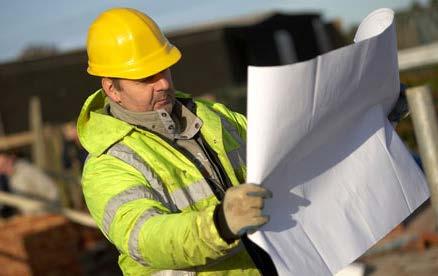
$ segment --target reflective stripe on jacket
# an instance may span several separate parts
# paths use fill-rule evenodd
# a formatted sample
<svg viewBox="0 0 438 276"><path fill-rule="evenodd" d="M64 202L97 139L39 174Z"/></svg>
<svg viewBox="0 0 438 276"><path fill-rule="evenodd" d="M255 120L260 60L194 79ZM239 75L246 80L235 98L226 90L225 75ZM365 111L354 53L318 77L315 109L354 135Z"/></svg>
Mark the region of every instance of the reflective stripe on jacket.
<svg viewBox="0 0 438 276"><path fill-rule="evenodd" d="M84 194L89 211L104 234L120 251L119 264L125 275L230 275L255 275L259 274L247 253L238 241L228 244L220 238L213 221L213 212L218 202L211 189L197 168L188 158L157 135L109 116L105 111L105 94L100 90L88 98L82 109L78 122L78 132L81 143L90 154L84 168L82 183ZM196 115L204 122L200 132L207 143L216 154L233 186L244 182L245 170L245 158L246 120L244 116L230 111L223 105L204 101L196 101ZM177 97L188 97L178 92Z"/></svg>

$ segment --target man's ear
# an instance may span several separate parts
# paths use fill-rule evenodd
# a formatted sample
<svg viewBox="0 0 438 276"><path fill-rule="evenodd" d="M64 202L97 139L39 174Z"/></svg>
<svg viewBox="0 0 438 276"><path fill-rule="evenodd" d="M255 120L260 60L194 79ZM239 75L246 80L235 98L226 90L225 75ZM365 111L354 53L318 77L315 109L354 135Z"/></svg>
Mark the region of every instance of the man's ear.
<svg viewBox="0 0 438 276"><path fill-rule="evenodd" d="M120 95L120 91L118 91L114 85L113 80L109 79L111 78L103 77L101 80L101 84L104 91L107 96L113 101L117 103L119 103L121 102Z"/></svg>

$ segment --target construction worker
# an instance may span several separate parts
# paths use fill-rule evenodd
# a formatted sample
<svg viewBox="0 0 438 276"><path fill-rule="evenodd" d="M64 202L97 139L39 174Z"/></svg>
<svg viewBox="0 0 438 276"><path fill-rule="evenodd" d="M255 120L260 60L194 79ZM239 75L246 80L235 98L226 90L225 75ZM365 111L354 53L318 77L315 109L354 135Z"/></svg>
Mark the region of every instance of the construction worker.
<svg viewBox="0 0 438 276"><path fill-rule="evenodd" d="M119 264L125 275L209 275L258 275L262 272L269 275L277 273L268 255L247 239L246 233L254 231L269 221L268 216L262 213L264 200L270 197L270 192L262 187L254 184L245 184L245 160L246 118L221 104L192 99L189 95L175 91L172 82L170 67L179 61L181 54L177 48L168 42L152 19L139 11L126 8L116 8L103 12L91 25L87 38L88 72L92 75L101 77L102 88L90 96L84 104L77 125L80 142L89 154L83 170L83 190L89 211L104 234L120 251ZM400 118L406 110L400 109L389 117Z"/></svg>
<svg viewBox="0 0 438 276"><path fill-rule="evenodd" d="M181 57L181 52L166 39L154 21L144 13L128 8L115 8L104 12L90 25L87 42L88 73L101 78L102 88L88 98L83 106L77 125L80 142L89 153L83 172L83 191L89 211L104 234L120 251L119 264L125 275L260 275L254 262L270 273L276 273L274 268L262 263L270 258L246 238L246 233L254 231L269 221L268 216L262 213L264 200L272 195L269 191L258 185L245 183L245 160L246 118L221 104L194 99L190 96L174 90L170 69Z"/></svg>

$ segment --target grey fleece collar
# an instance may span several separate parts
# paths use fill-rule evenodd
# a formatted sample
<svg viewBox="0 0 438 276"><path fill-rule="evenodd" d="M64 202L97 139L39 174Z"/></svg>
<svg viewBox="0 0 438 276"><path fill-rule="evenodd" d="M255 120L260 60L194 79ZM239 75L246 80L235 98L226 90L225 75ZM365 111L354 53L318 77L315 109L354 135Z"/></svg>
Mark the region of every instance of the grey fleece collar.
<svg viewBox="0 0 438 276"><path fill-rule="evenodd" d="M130 111L124 108L110 99L108 98L109 105L107 108L110 114L116 118L133 125L144 128L149 131L162 135L171 140L178 139L192 139L200 129L203 123L201 119L194 114L186 107L177 100L176 100L171 114L162 109L154 111L142 112L136 112Z"/></svg>

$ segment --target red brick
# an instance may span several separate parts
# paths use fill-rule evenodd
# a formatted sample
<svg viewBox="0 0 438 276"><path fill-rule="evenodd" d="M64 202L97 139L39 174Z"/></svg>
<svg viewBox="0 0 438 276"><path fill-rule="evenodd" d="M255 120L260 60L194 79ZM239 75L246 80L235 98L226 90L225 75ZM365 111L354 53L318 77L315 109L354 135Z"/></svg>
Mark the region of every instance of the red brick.
<svg viewBox="0 0 438 276"><path fill-rule="evenodd" d="M0 275L32 275L36 276L41 275L62 275L64 276L81 274L77 257L79 255L78 246L78 235L73 226L68 220L61 216L49 215L41 215L39 216L23 216L14 218L0 225Z"/></svg>

